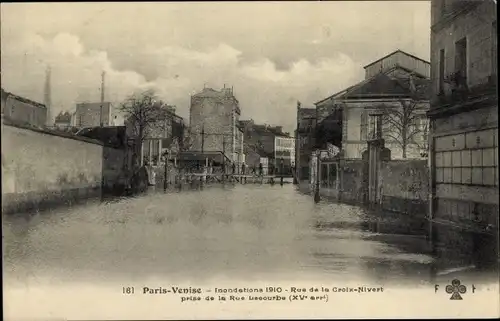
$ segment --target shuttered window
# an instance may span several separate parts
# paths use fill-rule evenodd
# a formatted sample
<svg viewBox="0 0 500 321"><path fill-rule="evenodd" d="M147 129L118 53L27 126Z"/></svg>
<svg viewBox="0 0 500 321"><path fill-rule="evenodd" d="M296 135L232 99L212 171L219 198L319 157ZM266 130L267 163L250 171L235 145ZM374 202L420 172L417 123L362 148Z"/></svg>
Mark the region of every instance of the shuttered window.
<svg viewBox="0 0 500 321"><path fill-rule="evenodd" d="M361 140L365 140L367 139L368 115L367 111L362 111L361 117L360 130L361 131L360 134Z"/></svg>

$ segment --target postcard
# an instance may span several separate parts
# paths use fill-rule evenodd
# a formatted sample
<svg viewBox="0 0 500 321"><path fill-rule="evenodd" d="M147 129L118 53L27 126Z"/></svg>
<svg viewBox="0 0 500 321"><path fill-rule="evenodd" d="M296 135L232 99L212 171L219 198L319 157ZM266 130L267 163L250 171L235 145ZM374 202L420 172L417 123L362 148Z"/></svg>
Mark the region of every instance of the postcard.
<svg viewBox="0 0 500 321"><path fill-rule="evenodd" d="M497 1L432 0L428 1L284 1L1 3L1 52L3 305L5 320L173 320L216 319L479 318L500 316L497 49Z"/></svg>

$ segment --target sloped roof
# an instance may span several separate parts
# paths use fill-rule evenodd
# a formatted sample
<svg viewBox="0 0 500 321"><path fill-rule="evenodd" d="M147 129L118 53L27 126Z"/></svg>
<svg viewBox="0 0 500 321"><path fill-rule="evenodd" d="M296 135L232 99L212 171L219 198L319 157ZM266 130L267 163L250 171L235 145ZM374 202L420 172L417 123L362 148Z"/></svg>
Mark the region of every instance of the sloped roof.
<svg viewBox="0 0 500 321"><path fill-rule="evenodd" d="M56 116L55 121L56 122L71 122L71 115L70 113L66 111L65 113L61 112Z"/></svg>
<svg viewBox="0 0 500 321"><path fill-rule="evenodd" d="M398 49L393 52L389 53L389 54L370 63L364 66L364 69L385 59L397 53L401 53L412 58L423 62L430 65L430 62L429 62L414 55L408 53L399 49Z"/></svg>
<svg viewBox="0 0 500 321"><path fill-rule="evenodd" d="M387 75L396 69L401 69L411 73L414 75L413 79L417 90L416 95L422 99L428 99L430 94L430 80L424 76L400 66L396 66L381 73L375 75L324 99L316 103L316 105L330 99L372 98L395 97L408 97L413 96L410 86L409 78L405 79L393 79Z"/></svg>
<svg viewBox="0 0 500 321"><path fill-rule="evenodd" d="M46 109L46 106L45 105L29 99L27 98L22 97L6 91L2 89L2 99L6 99L7 97L11 97L21 102L27 103L28 104L45 109Z"/></svg>
<svg viewBox="0 0 500 321"><path fill-rule="evenodd" d="M196 97L216 97L221 95L221 92L218 91L211 88L204 88L202 91L191 96Z"/></svg>
<svg viewBox="0 0 500 321"><path fill-rule="evenodd" d="M366 96L370 97L377 96L400 96L408 94L408 90L402 86L399 82L392 79L385 74L381 73L372 78L367 82L359 86L355 86L350 90L349 90L338 98L359 97Z"/></svg>
<svg viewBox="0 0 500 321"><path fill-rule="evenodd" d="M298 115L299 119L310 118L315 118L316 116L316 109L314 108L300 108L298 112Z"/></svg>
<svg viewBox="0 0 500 321"><path fill-rule="evenodd" d="M256 153L262 157L272 158L273 156L273 154L274 153L265 151L265 149L259 146L253 145L248 145L246 144L245 146L246 152L250 151Z"/></svg>

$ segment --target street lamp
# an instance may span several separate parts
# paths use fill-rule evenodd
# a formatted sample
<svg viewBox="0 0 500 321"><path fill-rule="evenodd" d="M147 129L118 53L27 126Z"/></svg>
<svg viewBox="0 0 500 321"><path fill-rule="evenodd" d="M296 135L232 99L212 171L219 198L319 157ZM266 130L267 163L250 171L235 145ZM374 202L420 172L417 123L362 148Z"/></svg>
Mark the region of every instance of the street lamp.
<svg viewBox="0 0 500 321"><path fill-rule="evenodd" d="M284 162L283 158L280 158L280 173L281 175L280 180L280 184L282 187L284 183L283 181L284 179L283 174L284 174L283 172Z"/></svg>
<svg viewBox="0 0 500 321"><path fill-rule="evenodd" d="M316 153L316 163L317 161L316 168L317 166L316 173L315 192L314 197L314 201L315 203L319 203L320 201L320 185L319 181L320 177L319 178L320 166L320 150L317 150Z"/></svg>
<svg viewBox="0 0 500 321"><path fill-rule="evenodd" d="M163 154L164 166L164 190L167 190L168 186L168 164L170 157L170 151L168 150Z"/></svg>

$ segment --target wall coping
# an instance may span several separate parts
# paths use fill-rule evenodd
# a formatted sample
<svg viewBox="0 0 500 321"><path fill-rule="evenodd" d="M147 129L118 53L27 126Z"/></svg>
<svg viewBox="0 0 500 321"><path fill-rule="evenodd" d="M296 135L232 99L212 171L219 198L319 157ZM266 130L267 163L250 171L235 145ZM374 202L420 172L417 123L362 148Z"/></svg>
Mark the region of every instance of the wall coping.
<svg viewBox="0 0 500 321"><path fill-rule="evenodd" d="M429 161L426 159L396 159L392 160L393 159L389 160L381 161L384 163L401 163L418 162L426 163Z"/></svg>
<svg viewBox="0 0 500 321"><path fill-rule="evenodd" d="M3 118L2 126L8 126L28 130L39 133L58 137L71 139L75 140L94 144L108 147L103 142L89 138L81 136L77 136L70 134L65 133L51 130L26 124L21 122L6 118Z"/></svg>

